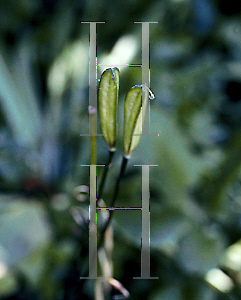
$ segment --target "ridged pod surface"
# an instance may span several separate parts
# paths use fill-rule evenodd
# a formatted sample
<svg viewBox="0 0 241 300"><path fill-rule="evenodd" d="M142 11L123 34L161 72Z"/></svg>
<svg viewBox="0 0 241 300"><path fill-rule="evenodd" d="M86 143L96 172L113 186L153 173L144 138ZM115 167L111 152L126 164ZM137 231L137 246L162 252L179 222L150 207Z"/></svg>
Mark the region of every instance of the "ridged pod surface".
<svg viewBox="0 0 241 300"><path fill-rule="evenodd" d="M140 135L142 132L142 124L144 123L149 95L149 89L146 87L142 88L142 86L134 86L128 92L125 100L124 109L124 145L125 157L129 157L132 151L136 148L138 144L140 139ZM142 98L142 92L144 89L144 94Z"/></svg>
<svg viewBox="0 0 241 300"><path fill-rule="evenodd" d="M114 151L115 147L117 127L117 122L116 118L117 114L118 99L119 87L119 68L109 68L102 73L99 85L98 92L98 108L101 127L102 132L107 143L110 151Z"/></svg>

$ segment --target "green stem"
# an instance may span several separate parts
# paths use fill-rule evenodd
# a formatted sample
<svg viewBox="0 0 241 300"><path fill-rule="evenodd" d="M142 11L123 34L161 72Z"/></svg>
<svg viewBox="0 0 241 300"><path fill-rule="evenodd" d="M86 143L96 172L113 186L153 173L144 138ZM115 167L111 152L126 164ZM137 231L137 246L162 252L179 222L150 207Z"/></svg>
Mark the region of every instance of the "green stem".
<svg viewBox="0 0 241 300"><path fill-rule="evenodd" d="M129 159L124 156L122 162L121 170L117 181L116 184L115 194L114 195L111 202L111 206L109 207L114 207L116 202L120 184L120 182L125 172L127 165ZM106 230L108 227L113 217L114 210L110 210L109 213L109 217L105 224L103 228L101 229L99 242L97 244L97 252L102 247L104 240ZM86 280L87 279L82 279L79 284L80 286L78 287L82 288ZM83 277L87 277L88 276L88 272L87 268L84 272ZM112 160L113 154L110 154L109 161ZM86 232L84 233L87 233L87 229ZM104 181L103 178L102 181ZM108 163L107 166L109 165Z"/></svg>
<svg viewBox="0 0 241 300"><path fill-rule="evenodd" d="M112 160L115 152L113 151L109 151L109 156L107 164L105 166L101 181L101 183L100 183L97 195L97 203L99 199L101 199L103 191L107 176L108 171L111 165Z"/></svg>
<svg viewBox="0 0 241 300"><path fill-rule="evenodd" d="M117 181L116 184L115 192L110 205L111 208L114 208L117 198L120 184L122 178L125 172L129 159L124 156L123 157L122 164L120 173ZM109 217L104 226L101 230L100 237L99 241L97 245L97 251L102 247L104 240L105 233L113 217L114 211L114 209L113 210L109 210Z"/></svg>

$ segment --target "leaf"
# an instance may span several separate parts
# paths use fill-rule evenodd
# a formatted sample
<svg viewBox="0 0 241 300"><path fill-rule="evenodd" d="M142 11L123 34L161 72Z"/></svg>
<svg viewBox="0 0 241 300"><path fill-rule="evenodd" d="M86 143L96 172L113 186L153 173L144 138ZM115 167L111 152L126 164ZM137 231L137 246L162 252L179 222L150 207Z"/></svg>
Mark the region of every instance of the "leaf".
<svg viewBox="0 0 241 300"><path fill-rule="evenodd" d="M99 113L100 121L102 132L106 141L109 146L110 151L114 151L114 149L116 138L117 124L116 117L118 101L119 83L119 68L110 68L105 70L102 74L100 81L98 92Z"/></svg>
<svg viewBox="0 0 241 300"><path fill-rule="evenodd" d="M0 248L4 251L2 252L6 258L6 263L9 267L19 263L24 259L43 247L50 242L51 236L49 225L46 221L46 214L43 206L36 202L27 202L25 198L7 197L1 195L0 204L3 210L0 221Z"/></svg>
<svg viewBox="0 0 241 300"><path fill-rule="evenodd" d="M203 228L195 228L187 235L181 240L180 245L179 252L177 256L179 263L185 271L191 274L199 274L202 276L211 269L216 268L219 264L221 256L225 248L226 245L223 234L215 228L207 227Z"/></svg>
<svg viewBox="0 0 241 300"><path fill-rule="evenodd" d="M144 87L140 86L134 86L128 92L125 100L124 111L124 143L125 157L129 157L132 151L136 148L138 144L140 139L140 135L142 131L142 125L144 123L149 95L150 90L145 86ZM143 89L145 92L144 97L142 97L142 93Z"/></svg>
<svg viewBox="0 0 241 300"><path fill-rule="evenodd" d="M23 146L32 148L37 147L39 138L41 133L41 116L36 98L32 88L32 83L31 74L29 70L29 65L31 61L28 55L30 49L21 47L17 62L13 66L13 70L15 67L15 72L11 73L3 57L0 52L0 102L1 108L15 138L18 143Z"/></svg>

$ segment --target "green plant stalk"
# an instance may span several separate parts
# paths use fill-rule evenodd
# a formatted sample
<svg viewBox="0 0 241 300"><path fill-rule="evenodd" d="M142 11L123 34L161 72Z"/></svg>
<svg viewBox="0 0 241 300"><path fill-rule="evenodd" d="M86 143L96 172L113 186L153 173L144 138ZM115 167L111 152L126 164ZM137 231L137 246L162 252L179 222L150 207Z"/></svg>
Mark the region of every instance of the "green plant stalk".
<svg viewBox="0 0 241 300"><path fill-rule="evenodd" d="M102 196L103 191L105 184L107 176L107 174L111 165L112 161L115 151L110 151L109 149L109 156L107 164L105 166L102 177L101 182L99 186L98 192L97 195L97 207L98 205L98 200L100 200Z"/></svg>
<svg viewBox="0 0 241 300"><path fill-rule="evenodd" d="M116 184L115 192L113 196L112 200L110 204L110 207L114 208L115 206L119 190L121 179L122 179L126 169L129 159L124 156L123 155L121 170L118 178ZM109 213L109 217L104 226L101 230L100 235L99 241L97 244L97 252L103 245L104 239L106 230L108 227L113 217L114 211L115 210L110 210Z"/></svg>
<svg viewBox="0 0 241 300"><path fill-rule="evenodd" d="M129 159L124 156L123 157L122 164L120 173L116 183L116 187L114 195L111 202L111 206L109 207L114 207L117 199L120 183L123 176L125 172ZM110 210L109 213L109 217L104 226L101 230L100 235L99 241L97 244L97 252L103 246L105 235L106 230L108 227L113 217L114 210ZM106 165L104 175L103 173L102 183L104 187L104 185L105 180L109 167L107 166L109 166L114 154L114 152L111 154L110 152L109 157L108 164ZM84 283L85 283L86 279L82 279L80 282L80 287L83 287ZM83 274L82 277L87 277L88 275L88 270L86 269ZM85 236L88 231L86 229ZM88 229L88 228L89 227L85 228Z"/></svg>

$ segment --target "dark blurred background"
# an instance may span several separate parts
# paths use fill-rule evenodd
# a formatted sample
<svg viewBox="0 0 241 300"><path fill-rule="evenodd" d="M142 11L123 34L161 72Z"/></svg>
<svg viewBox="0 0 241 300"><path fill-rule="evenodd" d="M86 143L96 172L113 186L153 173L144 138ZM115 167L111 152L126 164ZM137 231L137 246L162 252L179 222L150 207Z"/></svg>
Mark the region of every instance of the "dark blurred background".
<svg viewBox="0 0 241 300"><path fill-rule="evenodd" d="M89 25L79 23L83 21L105 21L105 24L97 24L97 55L99 64L141 64L141 26L133 21L151 21L159 24L150 24L150 86L156 98L150 102L150 117L151 137L142 137L139 145L132 156L120 189L118 206L128 207L141 206L141 168L135 168L134 164L158 164L150 170L150 212L151 276L157 276L159 280L132 280L141 273L141 211L116 211L114 218L113 276L130 292L130 299L167 300L204 300L241 299L241 110L241 2L232 0L137 0L113 1L42 0L26 1L0 0L0 299L43 300L64 300L90 299L101 300L95 293L96 285L92 280L82 284L78 277L82 276L88 261L88 238L84 229L88 223L88 197L85 193L85 187L89 185L89 169L79 164L90 164L90 138L79 135L88 133L89 73ZM123 150L123 104L126 93L134 84L141 84L141 67L122 67L120 71L119 128L116 157L111 168L103 198L107 204L113 192L114 183L118 174ZM108 149L102 137L97 137L97 164L106 164ZM98 67L98 79L105 68ZM97 182L103 171L98 167ZM118 291L113 288L111 294L114 298Z"/></svg>

